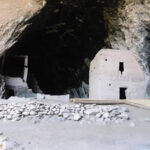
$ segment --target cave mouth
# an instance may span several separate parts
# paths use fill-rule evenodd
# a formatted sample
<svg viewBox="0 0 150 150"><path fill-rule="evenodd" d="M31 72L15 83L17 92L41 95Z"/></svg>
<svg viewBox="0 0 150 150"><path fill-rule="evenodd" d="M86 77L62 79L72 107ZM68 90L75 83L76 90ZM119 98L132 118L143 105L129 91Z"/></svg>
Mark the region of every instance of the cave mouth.
<svg viewBox="0 0 150 150"><path fill-rule="evenodd" d="M38 84L42 92L46 94L58 95L70 93L72 97L84 97L88 95L87 90L83 91L82 87L88 88L89 70L89 66L90 62L98 51L104 46L104 40L107 33L105 27L103 15L103 2L96 0L88 0L70 2L50 0L45 7L38 16L32 17L32 24L27 28L14 46L9 49L5 55L5 59L3 63L3 75L12 76L18 75L22 76L21 67L22 62L17 62L16 59L12 65L11 62L11 57L17 55L24 56L24 55L28 56L29 63L28 64L28 80L27 78L28 85L35 93L38 92L36 85Z"/></svg>

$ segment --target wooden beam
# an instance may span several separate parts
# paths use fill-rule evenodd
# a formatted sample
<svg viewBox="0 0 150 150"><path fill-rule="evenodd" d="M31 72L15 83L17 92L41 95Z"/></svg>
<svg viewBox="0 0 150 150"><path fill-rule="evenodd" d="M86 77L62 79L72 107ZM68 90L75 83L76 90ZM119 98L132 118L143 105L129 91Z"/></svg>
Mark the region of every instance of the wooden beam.
<svg viewBox="0 0 150 150"><path fill-rule="evenodd" d="M89 104L95 104L106 105L110 105L125 104L126 102L126 100L99 100L85 99L70 99L70 102L76 103Z"/></svg>
<svg viewBox="0 0 150 150"><path fill-rule="evenodd" d="M143 104L138 104L136 101L132 100L97 100L87 99L73 98L74 99L70 99L70 102L76 103L87 104L92 104L107 105L118 105L123 104L133 106L139 108L150 110L150 106L142 105Z"/></svg>
<svg viewBox="0 0 150 150"><path fill-rule="evenodd" d="M147 109L145 110L150 110L150 106L148 106L136 103L137 102L132 102L128 100L128 102L127 100L125 104L128 105L133 106L138 108Z"/></svg>

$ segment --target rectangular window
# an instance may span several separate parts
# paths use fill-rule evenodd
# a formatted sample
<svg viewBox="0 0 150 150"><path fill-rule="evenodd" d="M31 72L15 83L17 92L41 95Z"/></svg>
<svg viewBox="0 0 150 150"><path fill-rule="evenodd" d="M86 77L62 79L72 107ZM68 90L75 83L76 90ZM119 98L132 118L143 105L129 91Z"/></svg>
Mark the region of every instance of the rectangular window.
<svg viewBox="0 0 150 150"><path fill-rule="evenodd" d="M119 62L119 70L121 73L122 76L124 69L124 62Z"/></svg>

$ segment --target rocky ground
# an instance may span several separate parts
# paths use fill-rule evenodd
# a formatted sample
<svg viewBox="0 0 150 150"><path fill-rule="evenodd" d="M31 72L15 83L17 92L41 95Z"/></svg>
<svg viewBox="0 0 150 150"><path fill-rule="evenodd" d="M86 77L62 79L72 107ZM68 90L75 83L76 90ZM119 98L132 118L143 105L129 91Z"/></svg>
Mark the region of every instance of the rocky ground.
<svg viewBox="0 0 150 150"><path fill-rule="evenodd" d="M47 150L51 149L55 150L59 150L60 148L64 150L79 150L84 149L89 150L93 149L96 150L101 148L104 149L119 149L123 150L132 148L133 149L138 150L142 149L146 150L150 136L150 131L149 127L150 119L150 112L147 110L143 110L129 106L125 105L92 105L74 104L67 101L49 100L45 99L31 99L17 98L13 97L8 100L1 100L0 105L0 150ZM132 146L133 142L136 145Z"/></svg>

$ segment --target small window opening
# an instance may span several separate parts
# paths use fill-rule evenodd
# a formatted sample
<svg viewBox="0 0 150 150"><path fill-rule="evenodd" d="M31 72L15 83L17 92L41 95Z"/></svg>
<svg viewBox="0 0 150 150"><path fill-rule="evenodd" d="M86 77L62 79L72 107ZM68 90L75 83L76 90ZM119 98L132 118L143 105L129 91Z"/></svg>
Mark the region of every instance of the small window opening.
<svg viewBox="0 0 150 150"><path fill-rule="evenodd" d="M104 60L107 61L107 59Z"/></svg>
<svg viewBox="0 0 150 150"><path fill-rule="evenodd" d="M119 95L120 93L120 99L126 99L126 92L127 88L122 87L121 86L120 91Z"/></svg>
<svg viewBox="0 0 150 150"><path fill-rule="evenodd" d="M120 62L119 65L119 70L121 73L122 76L124 69L124 62Z"/></svg>

